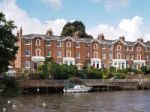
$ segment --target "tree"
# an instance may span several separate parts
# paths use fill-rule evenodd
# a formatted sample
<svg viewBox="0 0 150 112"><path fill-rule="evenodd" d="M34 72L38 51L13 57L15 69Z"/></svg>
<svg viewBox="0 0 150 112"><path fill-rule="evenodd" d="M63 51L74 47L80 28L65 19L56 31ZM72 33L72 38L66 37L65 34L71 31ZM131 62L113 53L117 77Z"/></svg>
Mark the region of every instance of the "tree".
<svg viewBox="0 0 150 112"><path fill-rule="evenodd" d="M12 62L15 58L15 55L18 49L18 48L15 44L18 40L16 36L12 33L12 30L16 28L16 25L15 27L14 22L9 20L8 22L5 17L5 16L1 11L0 14L0 53L1 51L0 56L0 73L2 73L8 70L8 66L11 60Z"/></svg>
<svg viewBox="0 0 150 112"><path fill-rule="evenodd" d="M73 33L74 35L77 31L80 38L94 38L92 36L88 35L85 31L85 25L80 21L75 21L71 23L71 22L66 23L64 27L63 28L61 35L62 36L73 36Z"/></svg>
<svg viewBox="0 0 150 112"><path fill-rule="evenodd" d="M149 70L147 66L143 66L142 65L141 70L144 74L148 74L150 70Z"/></svg>

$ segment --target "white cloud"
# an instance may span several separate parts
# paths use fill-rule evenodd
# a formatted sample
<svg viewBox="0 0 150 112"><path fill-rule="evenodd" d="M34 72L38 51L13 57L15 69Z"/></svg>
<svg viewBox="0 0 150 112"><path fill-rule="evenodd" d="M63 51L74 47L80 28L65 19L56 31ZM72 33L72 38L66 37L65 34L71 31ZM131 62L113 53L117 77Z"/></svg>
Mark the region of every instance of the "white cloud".
<svg viewBox="0 0 150 112"><path fill-rule="evenodd" d="M130 1L131 0L89 0L92 1L94 3L100 3L104 2L104 3L106 10L110 11L115 9L119 9L119 8L128 6Z"/></svg>
<svg viewBox="0 0 150 112"><path fill-rule="evenodd" d="M53 8L57 10L61 8L62 6L62 0L40 0L47 4L51 6Z"/></svg>
<svg viewBox="0 0 150 112"><path fill-rule="evenodd" d="M121 22L116 27L105 24L101 24L92 28L88 29L87 32L92 35L93 35L95 39L99 33L104 33L105 37L105 38L110 39L116 39L123 35L125 36L126 40L134 41L141 37L145 39L143 40L148 40L148 38L150 35L150 33L144 32L142 28L143 28L143 18L139 17L140 16L136 16L131 19L125 19L121 20Z"/></svg>
<svg viewBox="0 0 150 112"><path fill-rule="evenodd" d="M62 18L54 20L48 20L43 23L39 20L40 19L30 17L26 12L16 5L16 0L5 0L2 2L0 2L0 11L1 11L5 14L7 19L10 19L15 21L15 23L18 27L22 26L23 30L23 34L38 33L46 33L46 32L49 28L53 28L52 29L55 35L60 35L61 31L63 27L66 23L66 20L62 19ZM16 31L17 30L13 31L16 32Z"/></svg>
<svg viewBox="0 0 150 112"><path fill-rule="evenodd" d="M116 9L127 6L129 4L129 0L114 0L116 1L112 0L106 0L106 6L105 6L108 11L110 11L114 9Z"/></svg>

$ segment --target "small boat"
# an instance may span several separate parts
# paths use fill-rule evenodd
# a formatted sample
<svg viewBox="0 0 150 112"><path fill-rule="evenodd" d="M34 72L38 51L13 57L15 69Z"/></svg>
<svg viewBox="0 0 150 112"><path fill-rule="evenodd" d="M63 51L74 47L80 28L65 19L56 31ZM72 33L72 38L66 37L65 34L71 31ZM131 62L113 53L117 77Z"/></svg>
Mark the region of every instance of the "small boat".
<svg viewBox="0 0 150 112"><path fill-rule="evenodd" d="M74 93L83 92L87 92L91 90L92 88L93 87L88 87L84 85L79 85L71 84L70 88L69 86L65 86L63 90L63 92L68 93Z"/></svg>

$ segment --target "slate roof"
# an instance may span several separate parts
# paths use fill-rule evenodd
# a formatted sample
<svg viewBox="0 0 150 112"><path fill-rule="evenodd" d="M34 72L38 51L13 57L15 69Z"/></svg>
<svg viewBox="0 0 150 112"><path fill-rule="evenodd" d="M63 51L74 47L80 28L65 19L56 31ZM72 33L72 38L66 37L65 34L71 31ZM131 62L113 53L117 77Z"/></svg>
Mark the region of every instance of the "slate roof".
<svg viewBox="0 0 150 112"><path fill-rule="evenodd" d="M27 34L29 35L24 35L20 38L32 39L31 38L39 37L43 38L47 40L56 40L61 41L65 38L67 37L63 36L58 36L54 35L52 36L48 36L44 34ZM114 42L119 41L119 39L111 40L106 40L108 39L101 40L95 39L97 41L101 44L114 44ZM93 39L89 38L78 38L74 40L82 42L90 43ZM149 52L150 50L150 42L144 42L145 47L148 47L146 48ZM127 46L134 46L132 45L136 42L126 41L125 42Z"/></svg>

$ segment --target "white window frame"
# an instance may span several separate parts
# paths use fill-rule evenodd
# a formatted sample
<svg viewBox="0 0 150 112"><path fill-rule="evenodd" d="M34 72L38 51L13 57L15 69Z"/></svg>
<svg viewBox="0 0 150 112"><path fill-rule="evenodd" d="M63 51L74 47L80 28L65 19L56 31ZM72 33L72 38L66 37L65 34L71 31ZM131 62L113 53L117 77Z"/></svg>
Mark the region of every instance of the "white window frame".
<svg viewBox="0 0 150 112"><path fill-rule="evenodd" d="M61 57L61 51L57 51L57 56L57 58L61 58L62 56ZM60 52L60 55L58 55L59 54Z"/></svg>
<svg viewBox="0 0 150 112"><path fill-rule="evenodd" d="M96 43L93 44L93 49L98 49L98 44Z"/></svg>
<svg viewBox="0 0 150 112"><path fill-rule="evenodd" d="M136 60L141 60L141 54L137 54L136 58L138 59Z"/></svg>
<svg viewBox="0 0 150 112"><path fill-rule="evenodd" d="M103 60L104 59L106 59L106 54L104 52L102 55Z"/></svg>
<svg viewBox="0 0 150 112"><path fill-rule="evenodd" d="M66 42L66 47L71 47L71 42L69 41Z"/></svg>
<svg viewBox="0 0 150 112"><path fill-rule="evenodd" d="M24 41L25 45L30 45L31 43L31 39L25 39ZM30 41L28 42L30 43L26 43L26 40Z"/></svg>
<svg viewBox="0 0 150 112"><path fill-rule="evenodd" d="M148 61L149 59L149 57L147 56L145 56L145 60Z"/></svg>
<svg viewBox="0 0 150 112"><path fill-rule="evenodd" d="M80 58L80 52L76 52L76 58Z"/></svg>
<svg viewBox="0 0 150 112"><path fill-rule="evenodd" d="M121 59L122 55L121 57L121 53L117 53L117 59Z"/></svg>
<svg viewBox="0 0 150 112"><path fill-rule="evenodd" d="M25 52L25 57L30 57L31 53L29 49L26 49ZM29 54L27 55L26 56L27 50Z"/></svg>
<svg viewBox="0 0 150 112"><path fill-rule="evenodd" d="M30 68L31 66L31 65L30 61L25 61L25 68Z"/></svg>
<svg viewBox="0 0 150 112"><path fill-rule="evenodd" d="M96 51L94 51L93 56L94 58L98 58L98 52Z"/></svg>
<svg viewBox="0 0 150 112"><path fill-rule="evenodd" d="M102 49L106 49L106 44L101 44L102 48Z"/></svg>
<svg viewBox="0 0 150 112"><path fill-rule="evenodd" d="M35 55L38 56L41 56L41 49L35 49ZM39 51L39 55L38 55L38 51Z"/></svg>
<svg viewBox="0 0 150 112"><path fill-rule="evenodd" d="M66 57L72 57L72 54L70 50L67 50L66 53Z"/></svg>
<svg viewBox="0 0 150 112"><path fill-rule="evenodd" d="M41 46L41 40L40 39L36 39L36 46Z"/></svg>
<svg viewBox="0 0 150 112"><path fill-rule="evenodd" d="M121 49L121 45L117 45L117 51L121 51L122 47Z"/></svg>
<svg viewBox="0 0 150 112"><path fill-rule="evenodd" d="M57 47L61 47L61 43L62 45L61 41L57 41ZM59 44L58 45L58 43L59 43Z"/></svg>
<svg viewBox="0 0 150 112"><path fill-rule="evenodd" d="M49 49L47 52L47 56L50 57L51 57L51 52ZM48 55L49 53L50 55Z"/></svg>
<svg viewBox="0 0 150 112"><path fill-rule="evenodd" d="M46 46L51 46L51 41L50 40L46 40ZM47 44L47 42L50 42L50 44Z"/></svg>
<svg viewBox="0 0 150 112"><path fill-rule="evenodd" d="M76 48L80 48L80 42L76 42Z"/></svg>

